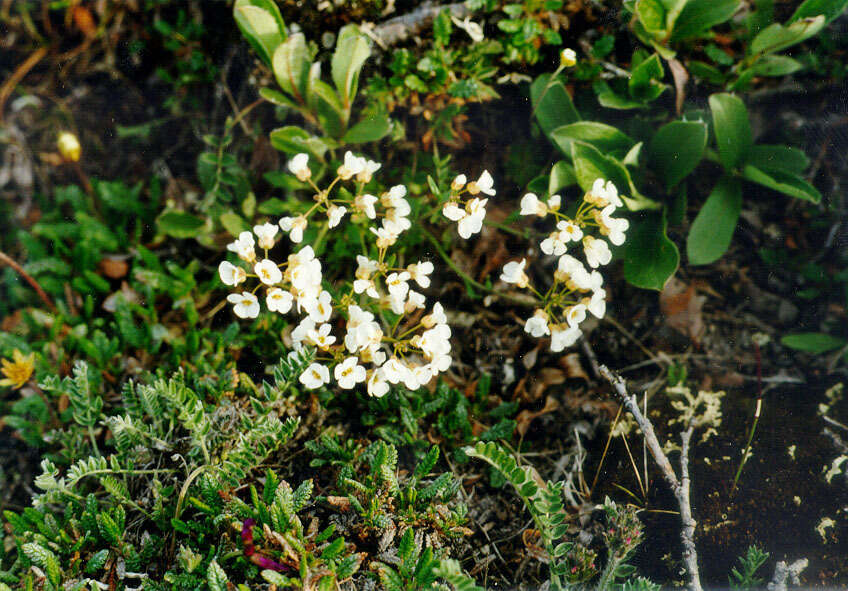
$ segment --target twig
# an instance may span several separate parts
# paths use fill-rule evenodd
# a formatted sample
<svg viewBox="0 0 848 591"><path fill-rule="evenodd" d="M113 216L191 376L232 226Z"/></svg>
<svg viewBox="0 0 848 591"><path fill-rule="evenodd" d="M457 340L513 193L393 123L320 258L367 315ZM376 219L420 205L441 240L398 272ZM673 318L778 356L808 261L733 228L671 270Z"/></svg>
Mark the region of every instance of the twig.
<svg viewBox="0 0 848 591"><path fill-rule="evenodd" d="M57 310L54 304L35 279L30 275L15 261L3 252L0 250L0 262L7 264L26 280L36 292L45 305L49 308L51 312L55 314Z"/></svg>
<svg viewBox="0 0 848 591"><path fill-rule="evenodd" d="M391 18L377 26L371 31L371 37L384 49L402 41L420 32L432 24L434 20L442 10L448 10L451 15L460 19L469 16L471 12L463 1L444 5L434 5L430 3L426 3L409 13Z"/></svg>
<svg viewBox="0 0 848 591"><path fill-rule="evenodd" d="M627 412L631 414L642 432L646 445L677 500L683 528L681 532L683 547L683 557L690 591L702 591L697 560L697 551L694 540L696 523L692 515L690 500L690 480L688 459L691 437L695 428L691 425L681 434L682 444L681 461L681 478L678 478L656 435L652 423L640 410L636 397L628 393L625 381L602 364L599 368L600 373L612 386L615 393Z"/></svg>
<svg viewBox="0 0 848 591"><path fill-rule="evenodd" d="M35 51L23 62L19 65L15 71L0 88L0 120L2 120L4 108L6 101L20 81L26 76L33 67L47 55L48 51L48 47L41 47Z"/></svg>
<svg viewBox="0 0 848 591"><path fill-rule="evenodd" d="M799 575L808 565L808 560L805 558L794 561L791 565L787 565L785 561L779 561L776 566L774 575L771 582L767 586L768 591L786 591L787 587L786 582L789 578L793 584L800 585Z"/></svg>

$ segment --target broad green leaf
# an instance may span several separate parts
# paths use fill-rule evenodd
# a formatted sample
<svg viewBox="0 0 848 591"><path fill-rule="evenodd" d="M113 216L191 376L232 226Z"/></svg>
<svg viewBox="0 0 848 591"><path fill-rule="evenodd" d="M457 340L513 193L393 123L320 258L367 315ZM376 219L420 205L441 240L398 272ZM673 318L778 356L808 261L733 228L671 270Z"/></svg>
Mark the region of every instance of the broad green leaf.
<svg viewBox="0 0 848 591"><path fill-rule="evenodd" d="M691 121L673 121L660 128L650 141L649 148L649 156L652 167L663 180L669 190L694 170L701 160L707 141L708 134L706 123Z"/></svg>
<svg viewBox="0 0 848 591"><path fill-rule="evenodd" d="M555 164L552 168L549 180L548 189L549 196L555 194L562 189L578 183L573 166L565 160L561 160Z"/></svg>
<svg viewBox="0 0 848 591"><path fill-rule="evenodd" d="M295 154L305 152L310 154L323 161L323 156L327 149L327 145L319 138L312 136L304 130L296 126L286 126L274 130L269 134L271 145L276 149L291 154Z"/></svg>
<svg viewBox="0 0 848 591"><path fill-rule="evenodd" d="M364 118L355 125L349 129L342 139L343 143L355 144L376 141L388 134L391 129L391 123L388 116L384 112L376 115Z"/></svg>
<svg viewBox="0 0 848 591"><path fill-rule="evenodd" d="M267 65L271 65L273 55L276 49L286 38L285 25L276 3L271 0L236 0L233 11L235 20L242 33Z"/></svg>
<svg viewBox="0 0 848 591"><path fill-rule="evenodd" d="M644 146L644 142L640 142L636 144L627 152L622 160L622 163L627 166L638 167L642 149Z"/></svg>
<svg viewBox="0 0 848 591"><path fill-rule="evenodd" d="M734 95L725 93L720 93L709 96L709 102L712 113L715 135L721 161L726 170L730 170L738 166L748 152L753 143L747 110L741 99Z"/></svg>
<svg viewBox="0 0 848 591"><path fill-rule="evenodd" d="M691 265L700 265L712 263L723 255L729 247L740 214L742 196L739 180L726 176L721 179L708 197L692 224L687 240L687 256Z"/></svg>
<svg viewBox="0 0 848 591"><path fill-rule="evenodd" d="M276 105L291 108L296 110L299 109L299 105L280 92L270 88L261 88L259 91L260 96L266 100Z"/></svg>
<svg viewBox="0 0 848 591"><path fill-rule="evenodd" d="M331 65L332 78L343 103L348 109L355 96L360 72L364 63L370 55L370 45L366 36L354 25L348 25L340 30Z"/></svg>
<svg viewBox="0 0 848 591"><path fill-rule="evenodd" d="M809 159L802 150L784 145L775 145L759 144L753 146L749 151L746 163L766 172L779 171L802 175L809 164Z"/></svg>
<svg viewBox="0 0 848 591"><path fill-rule="evenodd" d="M825 353L844 346L848 344L848 340L823 333L799 333L787 335L781 338L781 343L785 346L796 350L818 354Z"/></svg>
<svg viewBox="0 0 848 591"><path fill-rule="evenodd" d="M819 203L822 197L820 192L814 187L798 176L789 172L777 170L771 170L768 174L751 165L746 165L743 171L743 175L746 179L787 195L793 197L815 203Z"/></svg>
<svg viewBox="0 0 848 591"><path fill-rule="evenodd" d="M755 76L784 76L795 72L802 68L801 63L787 56L779 55L767 55L762 57L752 65L751 70Z"/></svg>
<svg viewBox="0 0 848 591"><path fill-rule="evenodd" d="M312 90L317 99L317 113L322 127L326 133L333 137L338 137L344 133L348 122L349 112L344 106L333 88L329 85L319 80L315 80L312 85Z"/></svg>
<svg viewBox="0 0 848 591"><path fill-rule="evenodd" d="M751 55L773 53L789 47L803 41L819 32L825 26L825 18L823 14L818 16L796 21L787 26L775 23L762 30L754 39L751 44L750 51Z"/></svg>
<svg viewBox="0 0 848 591"><path fill-rule="evenodd" d="M173 210L166 210L157 218L156 222L158 230L163 233L173 237L182 239L195 237L199 235L206 225L206 220L198 216L185 212Z"/></svg>
<svg viewBox="0 0 848 591"><path fill-rule="evenodd" d="M219 219L222 225L232 237L237 237L242 232L250 229L250 227L246 220L232 210L229 210L220 215Z"/></svg>
<svg viewBox="0 0 848 591"><path fill-rule="evenodd" d="M574 106L571 97L560 80L550 81L550 74L542 74L531 84L531 102L533 106L533 111L543 131L547 134L559 127L579 121L580 117Z"/></svg>
<svg viewBox="0 0 848 591"><path fill-rule="evenodd" d="M624 97L618 94L604 81L598 80L593 85L593 89L597 96L599 103L604 107L619 110L625 110L643 108L646 106L644 103Z"/></svg>
<svg viewBox="0 0 848 591"><path fill-rule="evenodd" d="M552 140L559 146L563 153L569 154L572 141L577 140L586 142L605 152L621 151L623 153L633 146L634 141L615 127L603 123L590 121L580 121L554 129L550 134Z"/></svg>
<svg viewBox="0 0 848 591"><path fill-rule="evenodd" d="M308 101L306 96L311 65L311 57L303 34L299 33L291 36L277 48L272 58L272 67L278 84L284 92L292 97L296 103L305 105Z"/></svg>
<svg viewBox="0 0 848 591"><path fill-rule="evenodd" d="M666 220L663 212L643 212L630 218L631 222L626 241L620 250L623 261L624 274L627 281L633 285L645 289L662 290L665 284L678 268L679 262L679 253L677 247L666 235Z"/></svg>
<svg viewBox="0 0 848 591"><path fill-rule="evenodd" d="M638 18L645 30L653 36L661 38L665 36L666 11L661 0L637 0L635 7L635 11Z"/></svg>
<svg viewBox="0 0 848 591"><path fill-rule="evenodd" d="M739 6L739 0L688 0L673 24L670 40L674 42L706 34L711 27L729 20L737 10Z"/></svg>
<svg viewBox="0 0 848 591"><path fill-rule="evenodd" d="M632 70L631 77L628 82L628 89L631 97L637 100L644 101L651 101L656 99L668 86L659 82L665 74L658 54L654 54L644 60Z"/></svg>
<svg viewBox="0 0 848 591"><path fill-rule="evenodd" d="M829 23L842 14L848 6L848 0L805 0L798 8L789 20L790 23L806 18L814 17L820 15L824 15L826 23Z"/></svg>
<svg viewBox="0 0 848 591"><path fill-rule="evenodd" d="M637 211L645 209L659 209L659 204L643 195L637 190L627 169L622 163L613 157L602 154L598 149L591 145L580 141L573 141L571 145L571 156L577 181L583 191L588 191L596 179L600 178L612 181L618 189L622 200L631 211Z"/></svg>

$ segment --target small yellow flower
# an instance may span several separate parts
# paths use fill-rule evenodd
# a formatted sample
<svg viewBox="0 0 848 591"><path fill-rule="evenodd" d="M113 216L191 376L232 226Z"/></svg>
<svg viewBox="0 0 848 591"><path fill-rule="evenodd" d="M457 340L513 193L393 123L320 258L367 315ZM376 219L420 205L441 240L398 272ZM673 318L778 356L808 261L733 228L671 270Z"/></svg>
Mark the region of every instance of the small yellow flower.
<svg viewBox="0 0 848 591"><path fill-rule="evenodd" d="M62 157L69 162L76 162L80 160L81 156L81 147L79 141L75 135L69 132L61 132L58 137L57 142L58 149Z"/></svg>
<svg viewBox="0 0 848 591"><path fill-rule="evenodd" d="M0 360L2 364L0 371L5 377L0 380L0 386L9 386L14 389L18 389L22 387L28 382L34 371L34 367L35 353L25 356L16 348L13 352L13 361L6 359Z"/></svg>
<svg viewBox="0 0 848 591"><path fill-rule="evenodd" d="M577 61L577 57L576 52L570 48L566 48L561 51L560 58L561 56L561 65L564 67L572 67L576 65Z"/></svg>

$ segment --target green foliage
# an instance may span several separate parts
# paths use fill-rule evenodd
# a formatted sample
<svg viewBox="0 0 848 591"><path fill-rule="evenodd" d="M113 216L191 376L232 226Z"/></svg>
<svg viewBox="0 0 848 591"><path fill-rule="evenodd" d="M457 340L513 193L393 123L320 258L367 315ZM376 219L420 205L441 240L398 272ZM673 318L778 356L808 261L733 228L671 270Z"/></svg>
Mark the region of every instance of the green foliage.
<svg viewBox="0 0 848 591"><path fill-rule="evenodd" d="M731 589L750 589L762 587L764 580L756 576L756 572L760 569L769 557L769 553L756 546L750 546L744 556L740 556L738 560L740 564L739 568L734 567L731 571L731 575L729 578Z"/></svg>

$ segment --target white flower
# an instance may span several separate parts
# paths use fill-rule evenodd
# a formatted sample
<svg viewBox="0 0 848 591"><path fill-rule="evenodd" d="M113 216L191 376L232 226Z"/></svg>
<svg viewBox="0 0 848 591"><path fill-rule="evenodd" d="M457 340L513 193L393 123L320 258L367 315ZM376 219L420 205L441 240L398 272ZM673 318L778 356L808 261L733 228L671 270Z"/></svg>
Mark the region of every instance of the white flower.
<svg viewBox="0 0 848 591"><path fill-rule="evenodd" d="M594 217L599 226L601 234L609 237L611 243L617 246L623 244L626 238L625 233L629 227L629 223L627 219L610 217L615 210L615 205L611 204L600 211L594 210Z"/></svg>
<svg viewBox="0 0 848 591"><path fill-rule="evenodd" d="M589 286L585 289L595 292L601 290L603 285L603 277L601 273L597 270L593 270L590 274L589 279Z"/></svg>
<svg viewBox="0 0 848 591"><path fill-rule="evenodd" d="M527 193L522 198L520 204L521 209L520 214L525 216L528 215L535 215L541 217L547 216L548 208L546 204L540 201L534 193Z"/></svg>
<svg viewBox="0 0 848 591"><path fill-rule="evenodd" d="M434 376L441 372L447 371L452 363L452 357L449 355L443 355L435 358L429 363L429 367L432 375Z"/></svg>
<svg viewBox="0 0 848 591"><path fill-rule="evenodd" d="M308 166L308 155L305 153L300 153L295 156L289 161L288 166L289 170L302 182L304 182L311 177L311 171Z"/></svg>
<svg viewBox="0 0 848 591"><path fill-rule="evenodd" d="M232 264L227 261L223 261L219 264L218 271L221 281L228 286L234 286L246 280L246 273L244 269L238 266Z"/></svg>
<svg viewBox="0 0 848 591"><path fill-rule="evenodd" d="M577 242L583 238L583 232L579 225L570 220L562 220L558 222L557 227L560 233L560 239L567 243L571 241Z"/></svg>
<svg viewBox="0 0 848 591"><path fill-rule="evenodd" d="M478 24L470 20L470 16L461 21L455 17L451 17L455 25L459 28L464 29L474 43L478 43L484 39L484 35L482 27Z"/></svg>
<svg viewBox="0 0 848 591"><path fill-rule="evenodd" d="M303 341L307 340L309 333L315 329L315 322L311 318L307 316L299 323L297 327L292 331L291 336L295 349L300 349L302 345Z"/></svg>
<svg viewBox="0 0 848 591"><path fill-rule="evenodd" d="M466 175L460 174L452 181L451 186L452 191L457 192L462 190L465 186L467 182Z"/></svg>
<svg viewBox="0 0 848 591"><path fill-rule="evenodd" d="M561 59L561 65L564 67L572 67L576 65L577 61L577 57L576 52L570 48L566 48L561 51L560 57Z"/></svg>
<svg viewBox="0 0 848 591"><path fill-rule="evenodd" d="M316 322L324 322L328 320L332 313L332 299L330 294L326 291L321 291L317 298L310 299L304 304L304 308L310 318Z"/></svg>
<svg viewBox="0 0 848 591"><path fill-rule="evenodd" d="M450 327L446 324L439 324L434 327L417 336L412 339L413 345L421 349L427 359L430 360L448 354L451 349L450 340L451 332Z"/></svg>
<svg viewBox="0 0 848 591"><path fill-rule="evenodd" d="M341 363L336 366L334 370L334 376L340 387L344 389L350 389L354 388L356 384L366 380L366 371L364 367L357 364L359 358L352 356L347 358Z"/></svg>
<svg viewBox="0 0 848 591"><path fill-rule="evenodd" d="M429 363L412 368L411 371L412 377L417 387L423 386L430 382L434 374Z"/></svg>
<svg viewBox="0 0 848 591"><path fill-rule="evenodd" d="M333 228L337 226L341 221L343 217L347 211L346 207L342 206L338 206L331 204L328 208L327 213L329 221L328 226L329 228Z"/></svg>
<svg viewBox="0 0 848 591"><path fill-rule="evenodd" d="M338 176L343 180L347 180L363 172L365 169L367 162L364 158L354 156L351 151L347 151L344 156L344 162L337 170Z"/></svg>
<svg viewBox="0 0 848 591"><path fill-rule="evenodd" d="M409 290L408 282L410 278L410 273L404 271L400 273L394 272L386 276L386 285L390 294L403 300L406 296Z"/></svg>
<svg viewBox="0 0 848 591"><path fill-rule="evenodd" d="M555 279L565 282L570 289L576 289L585 290L589 289L592 283L591 277L581 262L572 256L567 254L561 256L558 262L558 267L555 273Z"/></svg>
<svg viewBox="0 0 848 591"><path fill-rule="evenodd" d="M618 195L617 187L610 181L605 181L599 178L595 180L591 189L584 197L585 201L600 208L604 208L611 204L617 208L624 205Z"/></svg>
<svg viewBox="0 0 848 591"><path fill-rule="evenodd" d="M370 396L379 398L388 393L390 387L383 374L382 368L377 368L370 373L367 382L367 392Z"/></svg>
<svg viewBox="0 0 848 591"><path fill-rule="evenodd" d="M376 196L368 194L357 195L353 203L356 209L362 212L370 219L375 219L377 214L374 206L378 200Z"/></svg>
<svg viewBox="0 0 848 591"><path fill-rule="evenodd" d="M382 299L382 303L390 308L393 313L400 315L404 313L405 307L405 300L404 296L400 296L397 294L389 294Z"/></svg>
<svg viewBox="0 0 848 591"><path fill-rule="evenodd" d="M276 263L268 259L264 259L254 265L254 272L258 277L261 282L267 285L274 285L278 283L282 280L282 273Z"/></svg>
<svg viewBox="0 0 848 591"><path fill-rule="evenodd" d="M378 343L382 337L382 331L379 325L374 320L374 315L370 312L363 310L358 305L349 305L348 310L347 333L344 340L346 348L352 353L365 349L374 343Z"/></svg>
<svg viewBox="0 0 848 591"><path fill-rule="evenodd" d="M302 215L295 217L284 217L279 220L279 225L283 231L288 232L292 242L299 243L303 240L303 233L307 226L307 219Z"/></svg>
<svg viewBox="0 0 848 591"><path fill-rule="evenodd" d="M554 231L540 243L540 247L543 253L548 255L561 256L567 251L566 241L562 239L562 235L560 231Z"/></svg>
<svg viewBox="0 0 848 591"><path fill-rule="evenodd" d="M266 306L271 311L286 314L291 310L293 302L293 297L291 293L278 288L273 288L268 291L266 297Z"/></svg>
<svg viewBox="0 0 848 591"><path fill-rule="evenodd" d="M408 204L404 198L407 194L407 188L403 185L395 185L390 188L388 192L384 193L381 197L381 202L385 208L391 208L406 206L407 210L405 211L409 212L409 208Z"/></svg>
<svg viewBox="0 0 848 591"><path fill-rule="evenodd" d="M438 324L447 324L447 318L444 312L443 306L438 302L435 302L432 313L422 318L421 323L425 328L431 328Z"/></svg>
<svg viewBox="0 0 848 591"><path fill-rule="evenodd" d="M442 212L444 216L452 221L459 221L468 215L465 210L459 207L458 203L452 202L447 202L443 207Z"/></svg>
<svg viewBox="0 0 848 591"><path fill-rule="evenodd" d="M599 289L593 292L591 298L584 298L583 302L586 306L589 312L599 319L605 315L606 307L606 293L604 289Z"/></svg>
<svg viewBox="0 0 848 591"><path fill-rule="evenodd" d="M260 248L267 250L273 248L275 241L275 237L279 229L276 225L268 223L254 226L253 230L258 239L258 244Z"/></svg>
<svg viewBox="0 0 848 591"><path fill-rule="evenodd" d="M384 378L393 385L403 381L409 371L408 367L402 362L395 357L390 357L381 367Z"/></svg>
<svg viewBox="0 0 848 591"><path fill-rule="evenodd" d="M357 175L356 180L360 182L367 183L371 180L373 173L377 171L381 166L381 164L371 160L368 160L364 162L363 168Z"/></svg>
<svg viewBox="0 0 848 591"><path fill-rule="evenodd" d="M410 228L412 223L405 217L409 212L409 207L405 200L403 202L406 208L401 207L388 209L382 223L383 227L397 235Z"/></svg>
<svg viewBox="0 0 848 591"><path fill-rule="evenodd" d="M393 227L387 227L385 225L379 228L369 228L370 231L377 236L376 246L380 249L385 249L395 244L398 234Z"/></svg>
<svg viewBox="0 0 848 591"><path fill-rule="evenodd" d="M526 265L526 259L523 259L519 262L508 262L504 267L500 279L506 283L515 284L520 288L527 288L529 281L529 279L524 270Z"/></svg>
<svg viewBox="0 0 848 591"><path fill-rule="evenodd" d="M329 371L327 367L318 363L313 363L299 376L299 382L309 389L314 389L319 388L325 384L329 383L330 379Z"/></svg>
<svg viewBox="0 0 848 591"><path fill-rule="evenodd" d="M307 332L306 339L321 350L327 350L336 341L336 337L331 335L331 325L325 323L316 329L312 329Z"/></svg>
<svg viewBox="0 0 848 591"><path fill-rule="evenodd" d="M493 178L487 170L484 170L477 181L473 181L469 183L467 189L470 194L475 195L481 192L492 197L497 193L493 188Z"/></svg>
<svg viewBox="0 0 848 591"><path fill-rule="evenodd" d="M240 233L237 239L233 242L227 245L227 249L232 252L234 252L243 260L250 263L254 262L256 257L254 249L255 241L252 233L248 231L245 231Z"/></svg>
<svg viewBox="0 0 848 591"><path fill-rule="evenodd" d="M543 309L537 309L534 313L534 315L527 320L525 324L525 331L534 337L541 337L550 334L550 331L548 325L548 316Z"/></svg>
<svg viewBox="0 0 848 591"><path fill-rule="evenodd" d="M404 312L409 313L417 309L422 309L425 307L426 299L424 295L413 290L410 290L408 296L407 300L404 306Z"/></svg>
<svg viewBox="0 0 848 591"><path fill-rule="evenodd" d="M239 318L255 318L259 315L260 308L257 297L253 294L245 291L240 294L229 294L227 300L234 305L233 311Z"/></svg>
<svg viewBox="0 0 848 591"><path fill-rule="evenodd" d="M608 264L611 260L612 254L606 242L601 239L597 239L587 235L583 239L583 244L587 262L591 268L597 268L598 266Z"/></svg>
<svg viewBox="0 0 848 591"><path fill-rule="evenodd" d="M288 267L284 276L292 285L293 291L298 298L298 307L301 308L307 300L317 298L321 290L322 275L320 261L314 258L314 252L311 246L306 246L297 253L288 257Z"/></svg>
<svg viewBox="0 0 848 591"><path fill-rule="evenodd" d="M458 233L462 238L467 239L472 235L480 232L486 213L485 207L487 203L488 199L480 199L475 197L466 204L466 209L467 215L458 221Z"/></svg>
<svg viewBox="0 0 848 591"><path fill-rule="evenodd" d="M565 315L566 321L570 327L575 327L585 320L587 307L584 304L580 303L571 306L565 309Z"/></svg>
<svg viewBox="0 0 848 591"><path fill-rule="evenodd" d="M430 286L431 280L429 276L434 271L434 266L432 262L428 261L419 261L415 264L411 264L406 268L412 279L421 287L426 289Z"/></svg>
<svg viewBox="0 0 848 591"><path fill-rule="evenodd" d="M547 207L549 211L558 211L561 205L561 195L555 194L550 196L547 202Z"/></svg>
<svg viewBox="0 0 848 591"><path fill-rule="evenodd" d="M553 325L550 327L551 331L551 352L560 352L565 348L573 345L578 340L582 333L580 329L575 326L573 327L567 327L564 325Z"/></svg>

